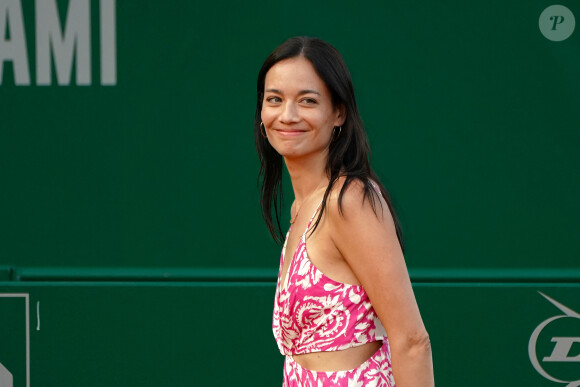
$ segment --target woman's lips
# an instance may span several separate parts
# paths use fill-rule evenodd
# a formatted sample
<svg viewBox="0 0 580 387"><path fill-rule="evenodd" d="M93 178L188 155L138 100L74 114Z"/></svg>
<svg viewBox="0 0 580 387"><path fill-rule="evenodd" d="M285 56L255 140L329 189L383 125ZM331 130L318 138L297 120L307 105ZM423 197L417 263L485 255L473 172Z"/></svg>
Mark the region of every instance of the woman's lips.
<svg viewBox="0 0 580 387"><path fill-rule="evenodd" d="M275 130L279 135L284 136L297 136L302 134L306 132L305 130L287 129L275 129Z"/></svg>

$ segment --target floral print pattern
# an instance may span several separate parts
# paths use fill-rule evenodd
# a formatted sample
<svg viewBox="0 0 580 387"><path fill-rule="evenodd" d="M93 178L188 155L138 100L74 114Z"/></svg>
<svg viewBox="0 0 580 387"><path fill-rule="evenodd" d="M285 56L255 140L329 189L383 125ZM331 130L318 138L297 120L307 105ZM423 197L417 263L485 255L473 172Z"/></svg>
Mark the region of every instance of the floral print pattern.
<svg viewBox="0 0 580 387"><path fill-rule="evenodd" d="M315 267L308 257L306 246L306 235L314 217L318 211L320 204L301 237L291 261L283 285L281 278L287 239L283 246L276 290L273 318L273 330L280 352L286 356L284 379L284 386L394 386L390 364L390 353L386 333L365 291L362 286L340 283L328 277ZM381 340L385 343L380 350L362 365L351 371L327 372L315 372L303 368L293 361L291 355L323 351L331 351L342 350L362 345L366 343Z"/></svg>
<svg viewBox="0 0 580 387"><path fill-rule="evenodd" d="M338 387L395 387L390 360L389 344L385 341L378 351L370 358L362 364L354 369L346 371L339 371L329 372L308 370L296 363L291 356L286 356L284 368L284 382L283 387L325 387L329 386Z"/></svg>

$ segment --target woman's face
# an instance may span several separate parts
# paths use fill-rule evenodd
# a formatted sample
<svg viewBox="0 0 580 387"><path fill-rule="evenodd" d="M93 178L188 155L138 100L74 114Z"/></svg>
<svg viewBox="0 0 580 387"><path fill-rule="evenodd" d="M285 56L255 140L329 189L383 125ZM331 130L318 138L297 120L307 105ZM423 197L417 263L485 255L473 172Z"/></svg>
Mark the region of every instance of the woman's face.
<svg viewBox="0 0 580 387"><path fill-rule="evenodd" d="M300 56L280 61L270 68L265 77L265 86L261 117L270 143L279 154L288 159L304 157L319 153L326 153L332 137L333 128L340 126L344 123L344 115L341 110L333 107L331 94L324 82L318 75L309 60Z"/></svg>

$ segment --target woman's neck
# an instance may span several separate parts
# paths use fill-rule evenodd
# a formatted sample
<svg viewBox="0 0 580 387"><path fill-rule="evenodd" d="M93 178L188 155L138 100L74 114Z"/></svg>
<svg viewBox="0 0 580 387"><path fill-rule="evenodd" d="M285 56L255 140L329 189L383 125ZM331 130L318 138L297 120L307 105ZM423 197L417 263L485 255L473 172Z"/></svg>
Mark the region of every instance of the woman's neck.
<svg viewBox="0 0 580 387"><path fill-rule="evenodd" d="M300 203L306 198L310 196L317 189L328 185L328 177L326 171L326 158L318 158L316 159L303 160L293 159L285 159L286 164L291 180L296 203Z"/></svg>

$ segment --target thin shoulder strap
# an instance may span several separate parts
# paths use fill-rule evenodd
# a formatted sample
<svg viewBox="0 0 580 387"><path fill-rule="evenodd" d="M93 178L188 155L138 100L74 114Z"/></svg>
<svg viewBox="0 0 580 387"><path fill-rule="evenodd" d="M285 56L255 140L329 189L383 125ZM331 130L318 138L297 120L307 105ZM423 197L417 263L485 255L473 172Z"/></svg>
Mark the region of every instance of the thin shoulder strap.
<svg viewBox="0 0 580 387"><path fill-rule="evenodd" d="M380 189L378 185L375 181L369 179L370 182L372 186L375 190L375 192L379 194L380 197L382 197L382 194Z"/></svg>
<svg viewBox="0 0 580 387"><path fill-rule="evenodd" d="M305 230L303 236L305 236L309 229L311 224L319 210L324 200L324 197L319 203L315 211L309 220L309 222L308 222Z"/></svg>

